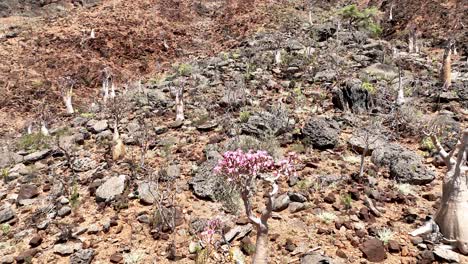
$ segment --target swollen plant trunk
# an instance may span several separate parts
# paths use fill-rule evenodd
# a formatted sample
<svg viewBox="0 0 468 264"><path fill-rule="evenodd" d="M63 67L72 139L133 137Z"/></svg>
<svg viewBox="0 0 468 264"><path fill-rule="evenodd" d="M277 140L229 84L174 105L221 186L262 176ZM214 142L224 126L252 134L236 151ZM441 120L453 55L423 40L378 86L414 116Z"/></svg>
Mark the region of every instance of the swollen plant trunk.
<svg viewBox="0 0 468 264"><path fill-rule="evenodd" d="M63 96L63 99L66 106L66 110L68 114L72 114L74 113L74 109L72 103L72 88L71 88L65 92Z"/></svg>
<svg viewBox="0 0 468 264"><path fill-rule="evenodd" d="M451 85L451 56L452 50L450 46L450 45L444 50L443 63L441 77L441 81L444 87L445 88L449 88Z"/></svg>
<svg viewBox="0 0 468 264"><path fill-rule="evenodd" d="M440 208L435 217L435 222L439 225L440 231L462 254L468 255L468 167L467 163L468 147L468 129L464 129L461 138L453 150L449 154L445 151L435 136L431 137L440 154L445 160L448 169L444 179L442 196Z"/></svg>
<svg viewBox="0 0 468 264"><path fill-rule="evenodd" d="M402 76L401 69L399 66L399 76L398 91L397 102L396 100L397 105L403 105L405 103L404 92L402 84Z"/></svg>
<svg viewBox="0 0 468 264"><path fill-rule="evenodd" d="M268 233L268 227L257 226L257 230L256 249L255 254L253 258L253 264L268 264L268 240L269 242Z"/></svg>
<svg viewBox="0 0 468 264"><path fill-rule="evenodd" d="M45 136L49 136L49 131L47 127L45 122L43 120L41 123L41 128L40 130L42 135Z"/></svg>
<svg viewBox="0 0 468 264"><path fill-rule="evenodd" d="M183 92L183 86L176 91L175 105L176 103L176 122L178 121L182 121L185 119L184 115L184 111Z"/></svg>

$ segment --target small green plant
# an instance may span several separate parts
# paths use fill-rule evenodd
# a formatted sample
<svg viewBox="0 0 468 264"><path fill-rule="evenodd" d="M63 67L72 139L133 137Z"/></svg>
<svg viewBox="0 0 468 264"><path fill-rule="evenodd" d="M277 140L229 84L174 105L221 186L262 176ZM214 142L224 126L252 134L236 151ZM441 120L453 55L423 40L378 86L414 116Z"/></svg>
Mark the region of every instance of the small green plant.
<svg viewBox="0 0 468 264"><path fill-rule="evenodd" d="M251 115L251 112L247 111L241 111L239 114L239 118L241 123L245 123L248 122L249 119Z"/></svg>
<svg viewBox="0 0 468 264"><path fill-rule="evenodd" d="M1 229L2 233L3 236L7 236L10 232L11 230L11 226L7 223L5 223L1 225Z"/></svg>
<svg viewBox="0 0 468 264"><path fill-rule="evenodd" d="M392 238L393 240L394 233L393 231L387 228L383 228L383 229L378 231L377 234L377 238L383 242L384 244L388 244L388 243Z"/></svg>
<svg viewBox="0 0 468 264"><path fill-rule="evenodd" d="M363 82L361 86L363 89L367 90L370 94L374 94L376 93L376 89L371 83L367 82Z"/></svg>
<svg viewBox="0 0 468 264"><path fill-rule="evenodd" d="M80 116L84 118L91 119L95 117L95 114L90 112L82 112L84 113L80 113Z"/></svg>
<svg viewBox="0 0 468 264"><path fill-rule="evenodd" d="M426 150L431 152L435 150L435 147L430 137L424 137L421 141L420 145L422 150Z"/></svg>
<svg viewBox="0 0 468 264"><path fill-rule="evenodd" d="M350 194L346 194L342 196L342 202L345 206L346 209L351 209L352 207L352 199Z"/></svg>
<svg viewBox="0 0 468 264"><path fill-rule="evenodd" d="M298 153L304 153L306 152L306 148L305 145L300 142L299 142L292 144L290 147L291 151Z"/></svg>
<svg viewBox="0 0 468 264"><path fill-rule="evenodd" d="M136 251L134 252L130 252L132 253L125 254L124 259L124 263L127 264L136 264L141 263L141 260L142 262L144 255L145 257L145 252L143 251Z"/></svg>
<svg viewBox="0 0 468 264"><path fill-rule="evenodd" d="M177 74L180 76L186 76L186 77L191 75L192 71L192 66L190 64L182 63L177 66Z"/></svg>
<svg viewBox="0 0 468 264"><path fill-rule="evenodd" d="M49 147L49 137L45 136L40 133L35 133L31 134L26 134L22 136L19 140L17 144L18 149L26 150L32 152L39 150L41 150Z"/></svg>
<svg viewBox="0 0 468 264"><path fill-rule="evenodd" d="M79 204L79 199L80 195L78 191L78 186L75 181L72 188L72 192L70 196L70 203L73 208L76 208Z"/></svg>
<svg viewBox="0 0 468 264"><path fill-rule="evenodd" d="M5 167L7 168L2 168L1 173L1 179L6 183L8 179L9 173L9 168Z"/></svg>
<svg viewBox="0 0 468 264"><path fill-rule="evenodd" d="M406 183L402 184L398 184L396 187L396 188L400 194L405 195L405 196L413 193L413 187L409 184Z"/></svg>
<svg viewBox="0 0 468 264"><path fill-rule="evenodd" d="M301 180L296 183L297 188L302 191L306 191L307 190L312 186L312 182L308 181L310 180L303 179L305 180Z"/></svg>
<svg viewBox="0 0 468 264"><path fill-rule="evenodd" d="M335 221L337 217L334 213L330 212L321 212L321 213L317 215L320 220L325 223L327 223L327 224Z"/></svg>
<svg viewBox="0 0 468 264"><path fill-rule="evenodd" d="M361 11L354 3L345 7L338 11L339 15L343 17L343 19L347 20L350 26L358 28L362 28L366 30L370 33L375 36L379 36L382 32L382 28L377 24L377 18L379 14L378 9L374 7L366 8Z"/></svg>

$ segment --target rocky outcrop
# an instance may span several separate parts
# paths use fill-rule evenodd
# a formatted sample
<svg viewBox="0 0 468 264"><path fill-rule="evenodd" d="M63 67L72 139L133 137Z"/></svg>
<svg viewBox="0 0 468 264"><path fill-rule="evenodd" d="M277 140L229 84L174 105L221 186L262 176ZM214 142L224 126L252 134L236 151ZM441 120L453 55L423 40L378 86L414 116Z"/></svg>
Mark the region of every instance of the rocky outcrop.
<svg viewBox="0 0 468 264"><path fill-rule="evenodd" d="M335 121L327 118L319 117L311 117L307 122L302 130L302 136L304 139L305 143L314 147L321 150L333 148L337 145L339 138L340 131L339 124Z"/></svg>

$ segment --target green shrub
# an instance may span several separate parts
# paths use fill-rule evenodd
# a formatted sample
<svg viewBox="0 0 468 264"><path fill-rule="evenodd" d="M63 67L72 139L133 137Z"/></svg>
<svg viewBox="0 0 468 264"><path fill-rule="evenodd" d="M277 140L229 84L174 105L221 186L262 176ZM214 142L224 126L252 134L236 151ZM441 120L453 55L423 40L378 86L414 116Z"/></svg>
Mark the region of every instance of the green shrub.
<svg viewBox="0 0 468 264"><path fill-rule="evenodd" d="M382 32L382 28L377 23L376 19L379 14L379 10L374 7L366 8L362 11L358 9L356 5L352 4L344 7L338 12L344 19L348 21L349 25L358 28L362 28L368 31L373 35L376 36L380 35Z"/></svg>
<svg viewBox="0 0 468 264"><path fill-rule="evenodd" d="M40 133L35 133L31 134L27 134L22 136L19 140L16 146L20 149L34 152L35 151L47 148L49 147L49 137L45 136Z"/></svg>
<svg viewBox="0 0 468 264"><path fill-rule="evenodd" d="M245 123L248 122L249 119L251 115L252 114L248 111L241 111L239 115L239 118L241 123Z"/></svg>
<svg viewBox="0 0 468 264"><path fill-rule="evenodd" d="M374 94L376 93L376 89L371 83L367 82L363 82L361 86L363 89L367 90L370 94Z"/></svg>
<svg viewBox="0 0 468 264"><path fill-rule="evenodd" d="M190 64L182 63L177 66L177 74L180 76L190 76L192 72L192 66Z"/></svg>

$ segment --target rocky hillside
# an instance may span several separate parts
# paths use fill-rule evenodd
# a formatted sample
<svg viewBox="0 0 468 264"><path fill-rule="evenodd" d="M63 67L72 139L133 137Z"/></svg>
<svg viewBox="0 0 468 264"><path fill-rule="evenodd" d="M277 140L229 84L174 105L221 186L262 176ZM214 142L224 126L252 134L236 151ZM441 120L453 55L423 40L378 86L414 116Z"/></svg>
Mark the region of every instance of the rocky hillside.
<svg viewBox="0 0 468 264"><path fill-rule="evenodd" d="M468 256L442 246L444 240L436 229L430 234L411 236L407 234L425 224L440 207L443 178L447 169L427 133L434 131L445 149L453 149L459 136L468 123L468 76L467 53L461 48L452 57L450 87L440 81L444 45L438 38L424 34L419 37L420 51L409 53L406 38L389 33L392 29L382 18L387 10L385 4L368 2L380 8L380 14L367 10L364 1L358 12L370 12L369 20L344 15L345 3L273 3L266 1L254 6L235 1L224 10L224 1L194 1L193 6L184 1L148 1L108 1L91 4L59 5L64 13L33 13L29 18L12 16L11 10L2 14L13 26L2 29L0 57L9 64L0 65L1 85L6 92L2 100L3 123L0 156L0 263L250 263L255 250L256 229L246 216L239 191L214 169L227 150L264 150L277 161L290 152L297 153L294 176L279 178L279 194L274 197L269 225L269 263L468 263ZM73 98L75 113L67 115L59 91L71 83L75 84ZM270 190L258 182L253 200L255 213L261 213ZM109 74L116 90L105 102L99 90L105 74ZM178 3L183 11L175 13L168 8L152 9L155 3L165 7ZM182 97L184 106L184 119L175 113ZM455 32L461 36L467 32L460 28ZM72 82L58 82L65 76ZM214 232L207 241L207 229Z"/></svg>

